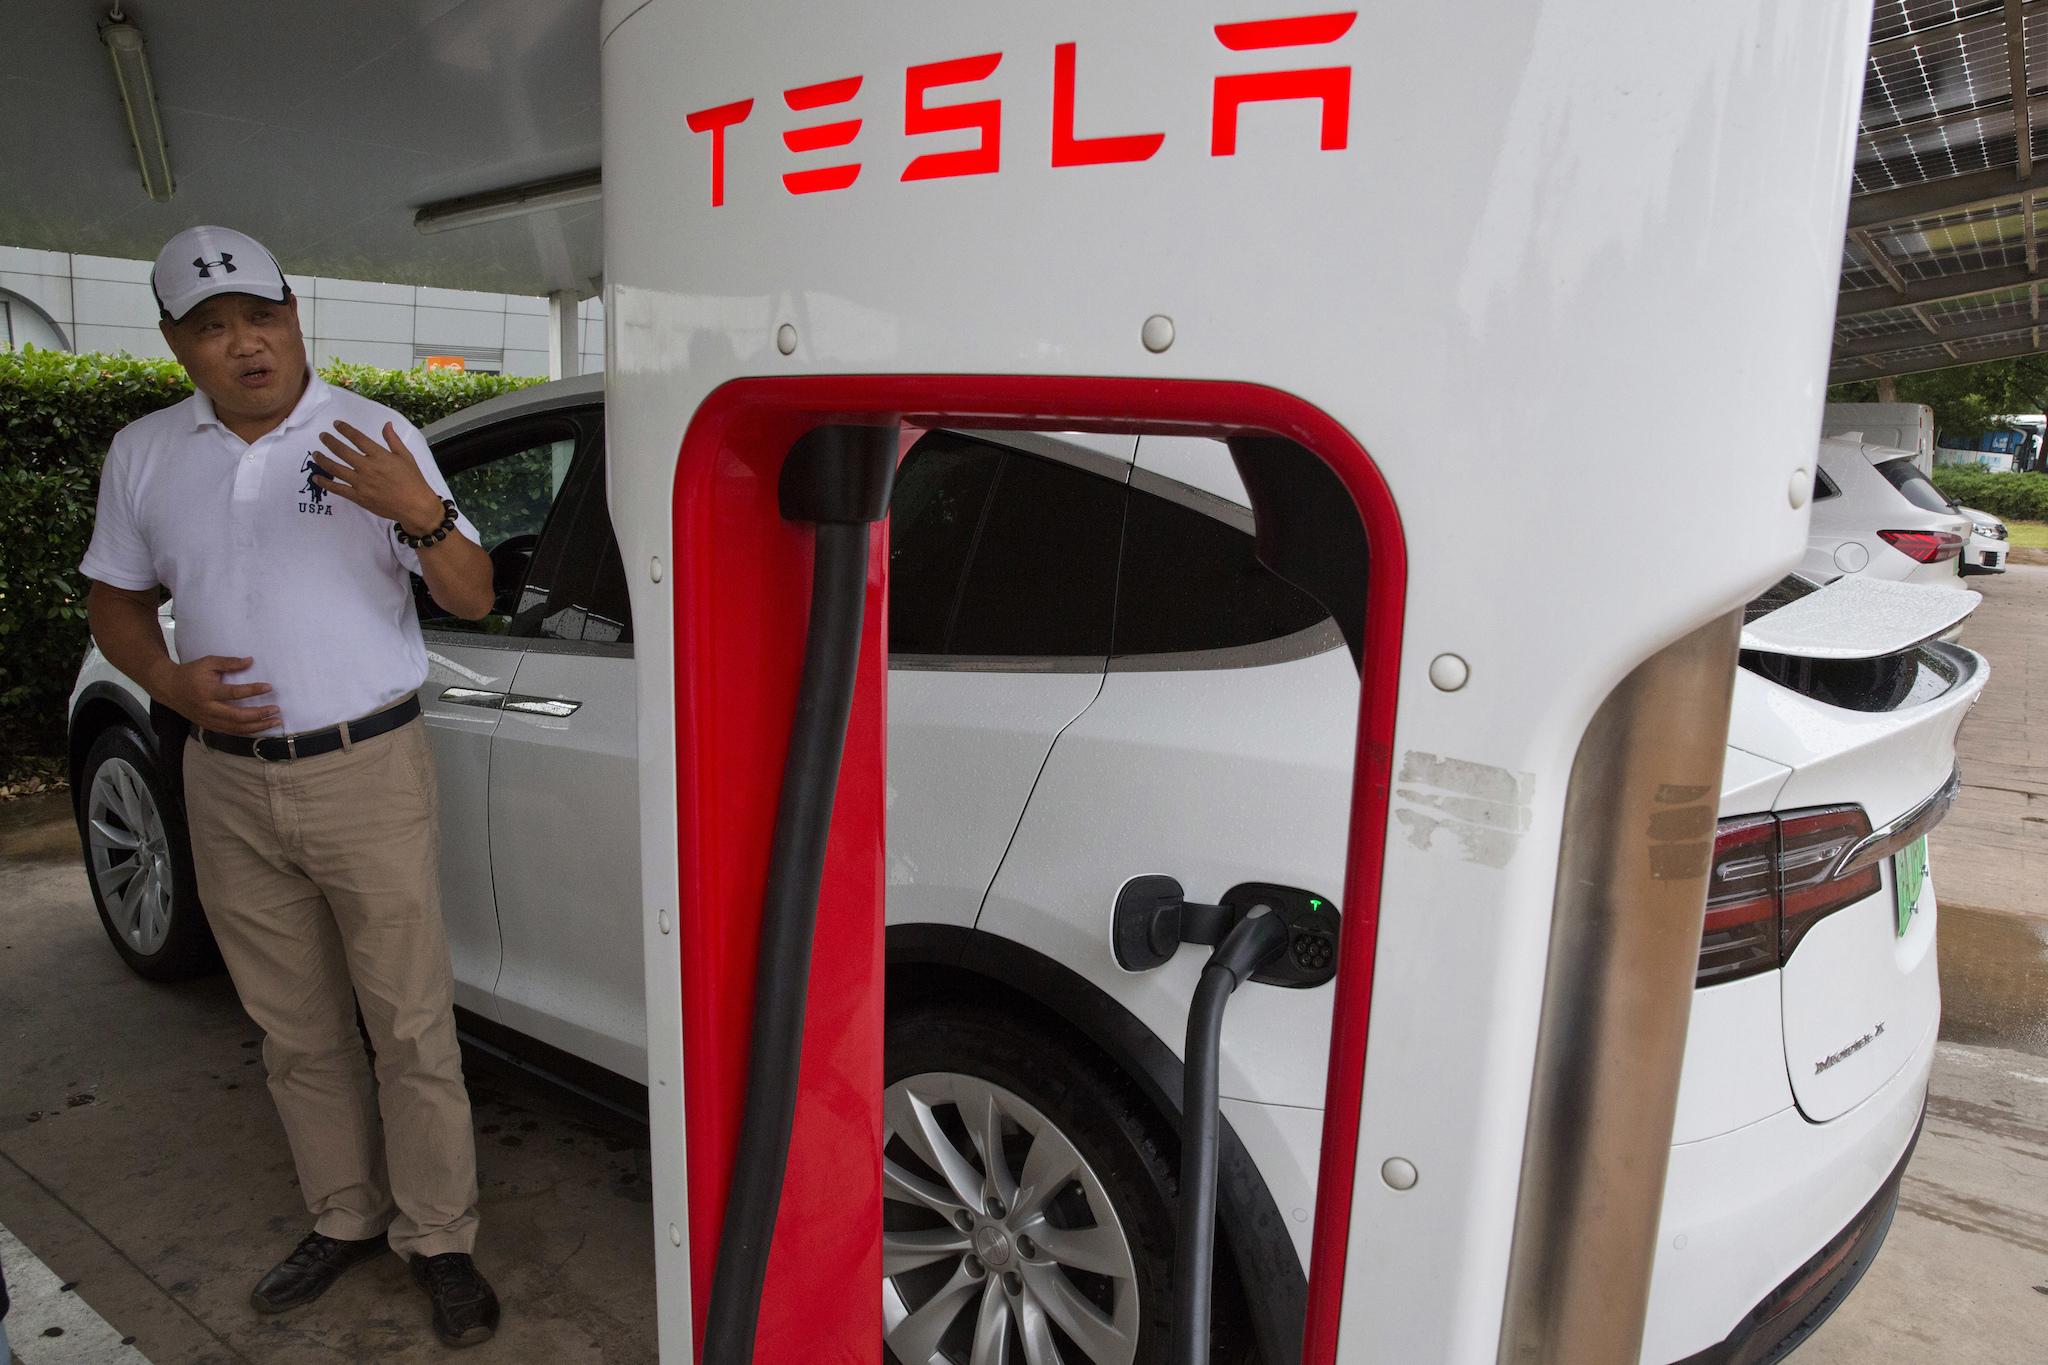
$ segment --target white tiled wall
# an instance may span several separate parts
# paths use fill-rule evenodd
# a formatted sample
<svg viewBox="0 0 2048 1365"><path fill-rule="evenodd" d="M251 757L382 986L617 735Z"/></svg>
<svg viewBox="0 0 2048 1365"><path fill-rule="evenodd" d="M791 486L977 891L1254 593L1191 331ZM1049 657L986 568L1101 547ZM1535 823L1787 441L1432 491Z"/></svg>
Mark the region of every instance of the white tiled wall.
<svg viewBox="0 0 2048 1365"><path fill-rule="evenodd" d="M540 352L544 358L548 344L548 320L545 313L513 313L508 311L504 318L503 344L508 350L515 349Z"/></svg>
<svg viewBox="0 0 2048 1365"><path fill-rule="evenodd" d="M504 316L502 312L486 312L421 304L413 309L414 341L432 338L437 343L448 343L454 351L465 353L473 349L502 349L504 342Z"/></svg>
<svg viewBox="0 0 2048 1365"><path fill-rule="evenodd" d="M316 366L332 360L408 369L426 354L465 355L473 369L500 368L507 374L546 376L548 368L548 304L546 298L339 279L290 276L311 356ZM148 284L149 262L0 246L0 289L35 306L73 350L125 352L140 356L169 356L156 324L158 311ZM578 306L582 374L602 369L604 346L603 309L594 298Z"/></svg>
<svg viewBox="0 0 2048 1365"><path fill-rule="evenodd" d="M315 319L309 324L303 315L308 301L301 299L301 320L309 339L412 343L414 336L414 308L409 304L391 304L322 297L316 295L312 301Z"/></svg>
<svg viewBox="0 0 2048 1365"><path fill-rule="evenodd" d="M70 330L70 337L74 351L124 353L140 357L171 358L170 348L156 328L78 322Z"/></svg>
<svg viewBox="0 0 2048 1365"><path fill-rule="evenodd" d="M81 324L149 326L158 312L151 289L147 283L122 282L86 277L75 277L73 283L74 318Z"/></svg>

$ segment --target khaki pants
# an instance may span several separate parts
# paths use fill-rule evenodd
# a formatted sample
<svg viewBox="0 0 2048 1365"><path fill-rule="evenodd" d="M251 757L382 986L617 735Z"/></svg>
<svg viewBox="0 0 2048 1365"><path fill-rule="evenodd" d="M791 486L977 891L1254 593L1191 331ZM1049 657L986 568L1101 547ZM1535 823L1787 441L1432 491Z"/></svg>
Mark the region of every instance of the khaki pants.
<svg viewBox="0 0 2048 1365"><path fill-rule="evenodd" d="M263 1030L268 1082L293 1154L303 1196L320 1233L362 1240L385 1232L401 1257L473 1250L477 1218L474 1137L453 1019L452 972L440 907L435 776L424 725L415 722L332 753L282 763L209 751L194 737L185 753L186 805L199 889L216 939L246 1011ZM376 1055L374 1085L354 1018L358 1004Z"/></svg>

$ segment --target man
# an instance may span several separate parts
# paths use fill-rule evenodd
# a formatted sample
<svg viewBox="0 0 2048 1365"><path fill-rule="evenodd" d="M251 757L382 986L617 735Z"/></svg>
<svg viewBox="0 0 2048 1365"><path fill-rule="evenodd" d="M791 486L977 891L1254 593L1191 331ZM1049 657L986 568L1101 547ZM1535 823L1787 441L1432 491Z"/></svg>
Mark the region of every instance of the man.
<svg viewBox="0 0 2048 1365"><path fill-rule="evenodd" d="M194 227L171 238L153 267L163 335L197 392L117 433L104 465L94 534L85 559L91 629L107 659L194 727L182 765L199 894L244 1007L263 1031L268 1076L314 1228L251 1292L256 1310L276 1313L314 1300L346 1269L390 1248L431 1298L435 1331L451 1346L488 1340L499 1321L498 1300L471 1260L477 1225L474 1137L453 1022L451 968L439 902L435 775L415 696L427 666L408 575L418 572L442 609L473 620L492 608L492 565L453 503L418 431L395 412L311 375L294 298L273 256L252 238L220 227ZM156 617L161 587L175 597L181 663L170 658ZM376 1055L374 1084L356 1026L358 1007Z"/></svg>

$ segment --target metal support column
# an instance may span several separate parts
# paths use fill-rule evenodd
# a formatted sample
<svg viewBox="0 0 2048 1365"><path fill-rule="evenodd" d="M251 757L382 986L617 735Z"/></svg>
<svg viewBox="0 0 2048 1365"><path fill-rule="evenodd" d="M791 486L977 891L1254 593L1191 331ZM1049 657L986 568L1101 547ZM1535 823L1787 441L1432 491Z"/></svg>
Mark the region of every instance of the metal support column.
<svg viewBox="0 0 2048 1365"><path fill-rule="evenodd" d="M549 378L556 379L574 377L581 372L580 331L577 294L572 290L557 290L549 292Z"/></svg>

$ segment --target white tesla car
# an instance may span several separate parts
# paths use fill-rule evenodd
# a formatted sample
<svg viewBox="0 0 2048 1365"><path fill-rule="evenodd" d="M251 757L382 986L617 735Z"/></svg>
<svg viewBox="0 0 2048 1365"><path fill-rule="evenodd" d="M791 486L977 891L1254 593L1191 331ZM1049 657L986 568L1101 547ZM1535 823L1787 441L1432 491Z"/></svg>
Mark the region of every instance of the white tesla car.
<svg viewBox="0 0 2048 1365"><path fill-rule="evenodd" d="M1242 488L1222 445L1192 438L932 431L902 462L891 520L888 1162L883 1295L888 1346L904 1365L980 1361L973 1333L984 1283L959 1274L972 1247L958 1227L979 1179L1066 1171L1046 1208L1006 1211L1029 1299L1068 1365L1161 1359L1171 1258L1180 1043L1201 954L1126 973L1111 952L1111 906L1133 876L1171 875L1198 901L1257 880L1341 895L1358 674L1319 606L1258 565ZM1822 589L1795 577L1753 604L1746 633L1644 1356L1649 1363L1772 1360L1836 1306L1876 1253L1920 1122L1936 1033L1935 909L1923 839L1955 792L1954 732L1987 677L1981 657L1939 641L1976 596L1858 579ZM441 770L444 896L463 1024L472 1035L562 1069L644 1080L632 624L604 492L602 390L592 378L544 386L470 409L429 430L437 458L499 567L499 610L481 623L425 619L432 673L421 693ZM1219 1340L1235 1359L1293 1360L1302 1317L1331 993L1249 986L1229 1014L1224 1047ZM175 802L135 688L91 654L72 704L72 768L93 892L114 945L137 971L161 979L205 969L211 958ZM1006 1358L1043 1360L1041 1338Z"/></svg>
<svg viewBox="0 0 2048 1365"><path fill-rule="evenodd" d="M1974 533L1972 519L1955 509L1915 464L1912 453L1864 443L1857 432L1824 438L1819 445L1808 548L1799 572L1815 582L1828 582L1843 575L1858 574L1875 579L1956 586L1962 552Z"/></svg>

